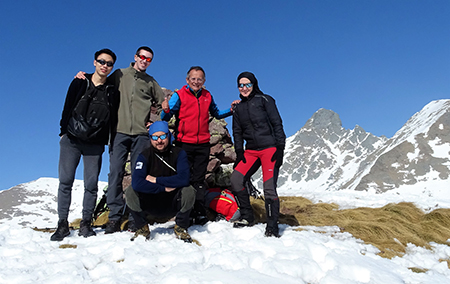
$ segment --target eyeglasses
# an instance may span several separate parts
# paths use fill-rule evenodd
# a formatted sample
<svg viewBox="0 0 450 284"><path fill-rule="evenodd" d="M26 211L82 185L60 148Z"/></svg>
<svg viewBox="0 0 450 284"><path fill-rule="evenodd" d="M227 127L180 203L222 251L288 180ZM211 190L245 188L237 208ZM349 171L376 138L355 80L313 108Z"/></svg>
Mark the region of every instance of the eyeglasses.
<svg viewBox="0 0 450 284"><path fill-rule="evenodd" d="M200 83L204 81L204 78L195 78L189 77L189 80L193 82L200 82Z"/></svg>
<svg viewBox="0 0 450 284"><path fill-rule="evenodd" d="M244 84L240 83L239 85L238 83L238 88L243 88L244 86L248 88L250 88L254 85L251 83Z"/></svg>
<svg viewBox="0 0 450 284"><path fill-rule="evenodd" d="M108 67L112 67L114 66L114 62L108 61L102 60L104 59L98 59L100 60L96 60L99 64L104 65L106 64Z"/></svg>
<svg viewBox="0 0 450 284"><path fill-rule="evenodd" d="M166 139L167 138L167 134L164 134L159 136L155 135L151 135L151 139L155 141L156 141L160 138L162 140Z"/></svg>
<svg viewBox="0 0 450 284"><path fill-rule="evenodd" d="M151 62L152 60L152 58L151 57L147 57L143 55L136 55L142 60L146 60L144 61Z"/></svg>

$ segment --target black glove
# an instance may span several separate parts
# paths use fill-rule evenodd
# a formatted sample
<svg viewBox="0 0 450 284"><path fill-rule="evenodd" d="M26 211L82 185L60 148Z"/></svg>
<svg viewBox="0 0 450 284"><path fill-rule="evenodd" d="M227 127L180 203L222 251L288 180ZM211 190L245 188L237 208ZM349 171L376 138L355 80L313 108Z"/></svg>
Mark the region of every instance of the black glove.
<svg viewBox="0 0 450 284"><path fill-rule="evenodd" d="M233 170L239 163L239 162L244 161L242 162L246 163L246 160L244 155L244 151L243 150L239 150L237 151L236 152L236 158L235 162L233 166Z"/></svg>
<svg viewBox="0 0 450 284"><path fill-rule="evenodd" d="M276 161L275 163L275 167L279 168L282 165L283 161L284 151L284 147L278 146L277 145L276 150L272 157L271 162Z"/></svg>

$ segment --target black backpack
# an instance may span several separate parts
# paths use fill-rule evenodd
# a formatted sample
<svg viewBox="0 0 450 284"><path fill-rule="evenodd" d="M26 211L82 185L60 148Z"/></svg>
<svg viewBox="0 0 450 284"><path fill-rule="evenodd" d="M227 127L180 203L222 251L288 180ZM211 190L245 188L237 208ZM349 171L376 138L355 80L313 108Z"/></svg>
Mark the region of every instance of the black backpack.
<svg viewBox="0 0 450 284"><path fill-rule="evenodd" d="M85 93L78 102L74 109L71 117L68 122L67 131L73 136L85 141L95 140L96 136L106 127L109 127L110 113L110 106L107 87L102 91L96 91L94 87L90 88L90 82L88 79Z"/></svg>

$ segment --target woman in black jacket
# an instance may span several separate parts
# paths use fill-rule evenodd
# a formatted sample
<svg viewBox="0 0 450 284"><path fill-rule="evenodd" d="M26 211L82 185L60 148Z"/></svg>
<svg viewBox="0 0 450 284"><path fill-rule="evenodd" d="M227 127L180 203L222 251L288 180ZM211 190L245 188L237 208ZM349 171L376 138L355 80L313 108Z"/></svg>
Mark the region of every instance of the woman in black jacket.
<svg viewBox="0 0 450 284"><path fill-rule="evenodd" d="M283 128L282 121L274 100L271 96L264 94L259 88L257 78L251 72L243 72L238 76L237 80L241 101L235 108L233 114L233 135L237 157L231 179L231 188L238 200L241 214L241 219L235 222L234 227L252 226L255 221L248 193L244 186L244 182L250 178L260 166L262 166L264 191L267 223L265 235L279 237L278 222L280 204L276 188L279 169L282 163L286 137ZM247 143L244 152L244 139Z"/></svg>

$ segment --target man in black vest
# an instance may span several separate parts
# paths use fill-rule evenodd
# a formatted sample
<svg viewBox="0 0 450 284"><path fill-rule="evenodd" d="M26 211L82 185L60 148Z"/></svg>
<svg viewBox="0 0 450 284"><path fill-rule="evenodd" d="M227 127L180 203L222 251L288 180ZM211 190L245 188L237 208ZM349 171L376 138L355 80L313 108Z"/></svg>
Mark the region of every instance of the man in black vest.
<svg viewBox="0 0 450 284"><path fill-rule="evenodd" d="M170 132L167 122L157 121L149 127L150 142L150 146L139 155L134 166L134 171L132 175L132 185L125 190L125 194L126 202L134 219L135 225L137 229L135 235L132 240L139 235L144 235L148 240L150 237L150 231L148 225L149 220L158 221L167 221L175 216L175 226L174 230L176 237L186 242L193 242L187 230L189 226L190 222L189 216L195 202L196 190L189 184L190 170L186 152L182 149L172 145L174 138Z"/></svg>
<svg viewBox="0 0 450 284"><path fill-rule="evenodd" d="M97 200L98 184L98 177L100 172L104 147L108 142L111 131L111 125L110 121L115 112L112 98L113 87L106 84L107 77L111 72L117 57L110 49L103 49L95 52L94 59L95 73L86 75L86 80L74 79L69 88L67 93L60 123L61 128L60 137L59 179L58 198L58 226L56 231L51 237L51 241L60 241L70 234L68 222L68 217L71 200L71 193L77 167L82 155L84 168L84 191L82 217L80 225L79 236L88 237L96 235L91 226L95 206ZM94 121L99 118L95 116L95 112L89 111L88 115L81 120L76 116L74 111L77 107L80 100L89 101L95 108L94 101L97 106L102 102L110 112L104 122L96 129L89 129L93 124L87 125L83 124L84 127L79 127L81 122ZM87 99L88 95L92 100Z"/></svg>

